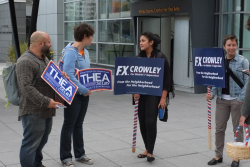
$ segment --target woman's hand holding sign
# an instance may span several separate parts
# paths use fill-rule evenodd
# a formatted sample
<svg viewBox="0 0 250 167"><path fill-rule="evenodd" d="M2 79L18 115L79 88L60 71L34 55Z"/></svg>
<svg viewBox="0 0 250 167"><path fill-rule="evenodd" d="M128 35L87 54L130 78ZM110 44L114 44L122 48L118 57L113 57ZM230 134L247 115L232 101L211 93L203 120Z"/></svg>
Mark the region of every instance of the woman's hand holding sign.
<svg viewBox="0 0 250 167"><path fill-rule="evenodd" d="M141 95L137 94L132 95L134 96L134 100L139 99L141 97L139 96Z"/></svg>
<svg viewBox="0 0 250 167"><path fill-rule="evenodd" d="M206 99L207 101L211 100L212 96L208 94L206 95Z"/></svg>

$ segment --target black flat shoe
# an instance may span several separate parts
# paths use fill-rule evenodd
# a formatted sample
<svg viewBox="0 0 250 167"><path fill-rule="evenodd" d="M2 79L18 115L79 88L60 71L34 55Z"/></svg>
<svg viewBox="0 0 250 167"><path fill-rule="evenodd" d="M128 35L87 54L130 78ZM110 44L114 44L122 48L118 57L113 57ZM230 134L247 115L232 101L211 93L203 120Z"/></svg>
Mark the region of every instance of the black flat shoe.
<svg viewBox="0 0 250 167"><path fill-rule="evenodd" d="M150 162L154 161L155 159L152 155L152 157L147 156L147 161Z"/></svg>
<svg viewBox="0 0 250 167"><path fill-rule="evenodd" d="M216 165L218 163L222 163L223 162L223 158L219 158L217 161L214 157L212 160L208 162L208 165Z"/></svg>
<svg viewBox="0 0 250 167"><path fill-rule="evenodd" d="M148 156L144 154L140 154L136 157L140 158L144 158Z"/></svg>
<svg viewBox="0 0 250 167"><path fill-rule="evenodd" d="M236 162L237 161L233 161L231 165L231 167L239 167L239 165L240 161Z"/></svg>

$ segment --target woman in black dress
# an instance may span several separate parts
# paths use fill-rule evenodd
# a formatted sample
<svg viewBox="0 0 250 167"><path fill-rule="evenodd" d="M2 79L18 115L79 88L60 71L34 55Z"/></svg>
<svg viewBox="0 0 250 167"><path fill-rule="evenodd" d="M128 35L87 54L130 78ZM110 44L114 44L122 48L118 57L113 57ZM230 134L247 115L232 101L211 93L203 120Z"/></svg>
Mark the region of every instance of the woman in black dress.
<svg viewBox="0 0 250 167"><path fill-rule="evenodd" d="M151 162L155 160L153 156L153 152L156 139L157 131L157 122L158 108L162 108L164 111L167 106L167 95L170 88L170 70L168 61L166 57L161 51L157 49L159 43L160 45L161 41L159 37L159 36L150 32L143 32L140 38L140 44L141 52L139 53L139 57L152 58L162 58L164 62L164 72L163 87L162 96L158 96L144 95L134 94L134 99L139 99L138 112L140 127L141 134L145 145L146 150L142 153L138 155L138 158L143 158L147 157L147 161Z"/></svg>

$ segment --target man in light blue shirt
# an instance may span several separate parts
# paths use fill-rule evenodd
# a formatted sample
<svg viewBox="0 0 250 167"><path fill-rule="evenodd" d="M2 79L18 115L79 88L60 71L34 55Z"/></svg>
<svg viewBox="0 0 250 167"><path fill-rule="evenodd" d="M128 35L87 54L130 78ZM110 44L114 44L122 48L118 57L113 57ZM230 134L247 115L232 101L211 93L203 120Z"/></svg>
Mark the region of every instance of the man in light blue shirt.
<svg viewBox="0 0 250 167"><path fill-rule="evenodd" d="M222 163L223 159L223 153L225 137L225 132L230 115L231 114L233 128L233 132L235 133L239 124L239 120L241 116L241 108L245 98L245 94L246 88L248 81L248 76L243 74L239 69L249 69L249 61L244 57L236 53L238 45L238 41L236 36L232 35L228 35L224 37L223 45L226 52L225 67L226 65L226 73L225 77L226 83L226 87L224 88L213 87L211 93L213 95L206 95L207 100L212 99L217 95L216 104L215 122L216 122L215 142L216 148L215 152L216 154L215 158L208 162L208 165L215 165L218 163ZM243 142L243 132L242 127L238 134L237 142ZM234 158L231 167L239 167L239 160ZM232 134L232 141L234 137Z"/></svg>

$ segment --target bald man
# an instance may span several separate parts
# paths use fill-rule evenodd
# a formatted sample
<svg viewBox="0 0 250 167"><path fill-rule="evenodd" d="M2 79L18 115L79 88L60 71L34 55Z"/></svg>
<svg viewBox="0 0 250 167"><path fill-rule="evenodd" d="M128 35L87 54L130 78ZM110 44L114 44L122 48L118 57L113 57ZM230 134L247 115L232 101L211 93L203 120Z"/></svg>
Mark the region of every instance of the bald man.
<svg viewBox="0 0 250 167"><path fill-rule="evenodd" d="M55 110L57 106L62 104L54 101L55 95L54 91L45 81L41 79L41 75L44 70L49 62L45 55L50 52L49 48L52 46L50 42L50 38L48 34L40 31L37 31L32 34L30 39L31 43L30 48L17 60L16 69L17 82L18 84L20 101L19 102L19 115L21 119L23 128L23 138L21 147L20 152L20 162L22 167L44 167L42 163L43 156L42 154L42 150L48 140L48 137L51 131L52 125L52 117L55 116Z"/></svg>

